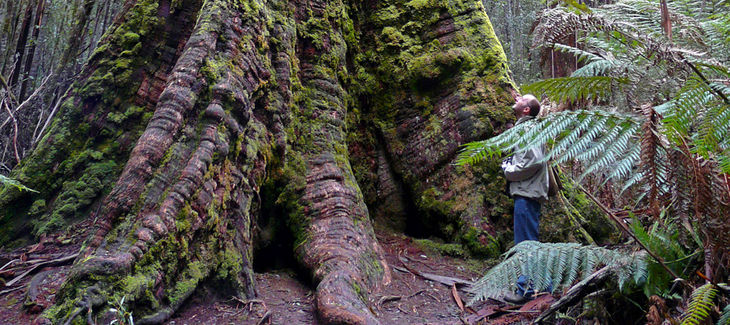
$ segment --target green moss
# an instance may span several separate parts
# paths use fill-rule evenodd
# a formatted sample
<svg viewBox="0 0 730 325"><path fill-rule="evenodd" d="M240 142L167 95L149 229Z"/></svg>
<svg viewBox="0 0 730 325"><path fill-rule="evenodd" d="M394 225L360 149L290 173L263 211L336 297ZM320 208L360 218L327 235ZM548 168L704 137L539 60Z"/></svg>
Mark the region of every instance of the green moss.
<svg viewBox="0 0 730 325"><path fill-rule="evenodd" d="M500 244L498 239L484 232L472 227L470 227L461 237L460 239L463 244L470 252L476 256L485 257L498 257L502 251L502 247Z"/></svg>
<svg viewBox="0 0 730 325"><path fill-rule="evenodd" d="M461 258L469 256L469 255L464 249L461 244L455 243L443 243L432 240L426 239L415 239L415 243L422 247L425 250L433 252L442 255L456 257L461 257Z"/></svg>
<svg viewBox="0 0 730 325"><path fill-rule="evenodd" d="M130 48L137 44L138 43L140 39L140 35L136 33L129 31L131 32L127 32L122 35L122 46L126 48Z"/></svg>
<svg viewBox="0 0 730 325"><path fill-rule="evenodd" d="M222 279L228 279L235 278L242 270L243 257L240 252L238 252L229 248L222 251L219 255L220 264L218 268L217 276Z"/></svg>

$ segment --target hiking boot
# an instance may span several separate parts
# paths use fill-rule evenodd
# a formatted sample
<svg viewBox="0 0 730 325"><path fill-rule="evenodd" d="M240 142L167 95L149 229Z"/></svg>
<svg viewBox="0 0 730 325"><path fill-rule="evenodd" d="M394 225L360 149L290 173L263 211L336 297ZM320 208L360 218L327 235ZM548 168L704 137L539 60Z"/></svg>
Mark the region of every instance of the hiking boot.
<svg viewBox="0 0 730 325"><path fill-rule="evenodd" d="M519 305L523 305L530 299L526 297L517 293L507 293L503 298L504 301L512 304Z"/></svg>

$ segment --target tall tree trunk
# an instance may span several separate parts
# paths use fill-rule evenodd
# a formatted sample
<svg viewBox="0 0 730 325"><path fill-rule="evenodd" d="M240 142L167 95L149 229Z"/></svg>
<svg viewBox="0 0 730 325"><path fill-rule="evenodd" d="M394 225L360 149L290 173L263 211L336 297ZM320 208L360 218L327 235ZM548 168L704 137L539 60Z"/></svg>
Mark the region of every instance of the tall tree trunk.
<svg viewBox="0 0 730 325"><path fill-rule="evenodd" d="M37 46L39 33L43 18L45 0L38 0L38 4L36 9L35 22L33 26L33 31L31 37L31 42L25 62L24 67L24 71L22 75L23 80L22 81L19 96L20 101L26 98L25 97L34 61L35 51Z"/></svg>
<svg viewBox="0 0 730 325"><path fill-rule="evenodd" d="M16 44L14 57L15 63L11 76L8 82L11 86L15 86L18 83L21 71L24 55L26 51L27 40L31 24L33 10L33 6L35 2L27 4L20 29L20 33Z"/></svg>
<svg viewBox="0 0 730 325"><path fill-rule="evenodd" d="M3 47L4 51L3 56L3 62L2 69L0 69L0 74L4 74L6 70L7 64L10 59L10 54L12 50L11 44L13 43L15 32L15 25L14 20L17 15L14 6L17 2L14 0L7 0L7 9L2 29L5 37Z"/></svg>
<svg viewBox="0 0 730 325"><path fill-rule="evenodd" d="M5 189L0 192L0 243L26 231L36 235L61 229L81 216L94 220L94 228L57 297L56 305L44 312L38 322L61 323L92 311L102 322L112 316L107 302L124 296L137 324L164 322L201 284L216 286L223 293L251 299L256 295L252 274L254 230L264 205L269 206L266 215L288 226L293 240L291 251L313 278L318 315L324 323L375 324L379 321L368 306L368 294L389 282L389 270L373 231L370 211L383 212L379 187L398 182L405 208L391 217L406 219L417 228L464 244L475 251L498 253L497 230L490 218L502 216L498 195L486 194L503 187L495 182L495 167L457 168L452 164L460 144L490 135L509 119L512 88L505 57L479 1L461 3L392 1L352 2L316 0L275 1L190 0L130 0L76 79L50 129L36 148L11 175L29 187L44 190L36 194ZM423 220L407 217L407 212L423 216Z"/></svg>

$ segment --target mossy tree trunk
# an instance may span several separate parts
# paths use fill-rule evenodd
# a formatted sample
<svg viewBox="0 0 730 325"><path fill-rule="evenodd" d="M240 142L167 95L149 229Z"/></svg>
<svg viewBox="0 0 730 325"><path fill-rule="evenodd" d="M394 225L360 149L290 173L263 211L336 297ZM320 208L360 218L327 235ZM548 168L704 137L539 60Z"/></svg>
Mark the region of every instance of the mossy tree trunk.
<svg viewBox="0 0 730 325"><path fill-rule="evenodd" d="M252 299L256 294L252 268L255 230L262 223L285 225L292 239L291 251L314 279L318 315L325 323L378 324L367 306L367 295L389 281L389 271L373 232L372 218L461 242L477 253L496 252L496 229L489 217L505 214L493 165L475 169L458 169L451 164L461 143L488 136L508 119L513 90L503 52L479 1L440 0L349 2L316 0L274 1L206 0L129 0L72 86L57 117L38 147L11 174L29 187L41 190L38 194L2 189L2 243L19 239L13 234L54 232L80 220L93 220L94 228L54 304L38 321L58 323L66 320L110 317L109 304L124 296L138 324L163 322L203 283L229 289L222 293Z"/></svg>

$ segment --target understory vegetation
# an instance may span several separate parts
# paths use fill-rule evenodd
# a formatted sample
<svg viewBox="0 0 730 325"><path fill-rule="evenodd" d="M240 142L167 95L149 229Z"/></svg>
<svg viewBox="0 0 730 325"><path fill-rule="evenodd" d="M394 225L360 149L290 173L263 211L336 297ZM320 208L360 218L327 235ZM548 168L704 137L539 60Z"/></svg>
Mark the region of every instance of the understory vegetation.
<svg viewBox="0 0 730 325"><path fill-rule="evenodd" d="M611 269L626 304L631 304L631 292L643 291L641 307L648 323L659 324L667 317L672 323L693 324L727 324L730 296L727 284L730 271L730 99L730 3L726 1L672 1L623 0L592 8L569 1L541 13L533 33L533 47L568 53L576 58L577 65L569 75L541 80L522 87L522 93L541 95L550 103L548 112L541 117L518 125L494 137L465 145L458 163L470 164L493 159L540 144L548 144L546 159L553 165L579 172L561 174L565 181L581 183L589 180L616 193L615 202L605 202L606 195L587 192L622 231L627 241L614 250L575 244L520 244L505 254L509 257L486 274L473 289L476 300L499 295L522 274L535 278L536 288L543 291L552 280L553 290L569 285L579 278L587 279L603 265ZM592 305L586 301L570 317L586 316Z"/></svg>

